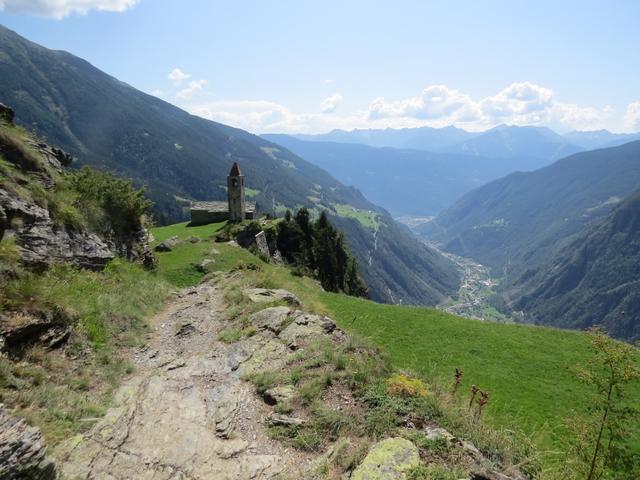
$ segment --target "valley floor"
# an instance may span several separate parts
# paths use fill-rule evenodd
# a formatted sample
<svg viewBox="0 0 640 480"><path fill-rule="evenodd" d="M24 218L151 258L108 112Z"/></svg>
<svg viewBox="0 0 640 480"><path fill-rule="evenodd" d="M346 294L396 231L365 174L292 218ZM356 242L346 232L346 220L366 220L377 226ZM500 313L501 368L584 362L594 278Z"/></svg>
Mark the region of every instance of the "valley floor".
<svg viewBox="0 0 640 480"><path fill-rule="evenodd" d="M497 280L491 277L489 268L473 260L440 250L438 251L454 262L461 271L462 277L457 299L446 302L436 307L449 313L472 319L509 323L513 322L510 318L498 310L490 303L496 292L495 288L498 284ZM438 248L430 244L432 248Z"/></svg>

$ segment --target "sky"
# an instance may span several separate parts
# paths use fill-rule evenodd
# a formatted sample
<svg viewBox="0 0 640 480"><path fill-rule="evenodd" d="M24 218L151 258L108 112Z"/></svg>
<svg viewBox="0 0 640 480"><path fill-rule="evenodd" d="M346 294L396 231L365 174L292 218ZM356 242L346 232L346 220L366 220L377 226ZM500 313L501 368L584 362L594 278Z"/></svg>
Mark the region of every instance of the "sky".
<svg viewBox="0 0 640 480"><path fill-rule="evenodd" d="M277 0L0 0L0 24L48 48L65 50L83 58L118 79L198 115L258 133L321 133L337 128L388 128L453 125L470 130L482 130L501 124L548 126L558 131L607 129L617 132L640 131L640 0L471 1L381 0Z"/></svg>

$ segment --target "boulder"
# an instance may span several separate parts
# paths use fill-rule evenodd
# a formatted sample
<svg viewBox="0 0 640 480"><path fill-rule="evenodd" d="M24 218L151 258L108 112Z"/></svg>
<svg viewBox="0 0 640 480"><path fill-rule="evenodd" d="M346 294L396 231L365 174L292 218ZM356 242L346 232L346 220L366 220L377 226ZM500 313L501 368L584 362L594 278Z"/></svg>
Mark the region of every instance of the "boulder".
<svg viewBox="0 0 640 480"><path fill-rule="evenodd" d="M410 441L399 437L384 440L374 445L363 461L356 469L351 476L351 480L404 480L408 478L409 472L420 464L420 460L418 448Z"/></svg>
<svg viewBox="0 0 640 480"><path fill-rule="evenodd" d="M440 440L444 440L448 444L453 443L457 438L445 429L440 427L425 427L424 432L427 439L433 441Z"/></svg>
<svg viewBox="0 0 640 480"><path fill-rule="evenodd" d="M160 252L168 252L173 250L180 242L180 240L178 236L174 236L162 242L161 242L155 247L155 251Z"/></svg>
<svg viewBox="0 0 640 480"><path fill-rule="evenodd" d="M298 297L289 291L281 289L273 289L256 288L245 290L243 293L252 301L256 303L268 303L272 302L283 301L292 306L300 306L301 303Z"/></svg>
<svg viewBox="0 0 640 480"><path fill-rule="evenodd" d="M263 396L266 402L273 405L280 403L287 403L291 401L295 396L296 392L294 387L290 385L280 385L267 390L264 392Z"/></svg>
<svg viewBox="0 0 640 480"><path fill-rule="evenodd" d="M203 273L209 273L213 268L215 264L215 260L207 258L203 260L197 266L197 270Z"/></svg>
<svg viewBox="0 0 640 480"><path fill-rule="evenodd" d="M255 244L258 251L267 258L271 257L270 256L270 252L265 232L261 231L255 235Z"/></svg>
<svg viewBox="0 0 640 480"><path fill-rule="evenodd" d="M15 113L13 109L1 103L0 104L0 120L1 120L9 124L13 124L14 121Z"/></svg>
<svg viewBox="0 0 640 480"><path fill-rule="evenodd" d="M292 311L289 307L279 306L281 307L273 307L262 310L251 316L250 321L251 325L259 329L268 330L277 335L288 325L289 317Z"/></svg>
<svg viewBox="0 0 640 480"><path fill-rule="evenodd" d="M0 404L0 477L4 480L19 480L23 479L44 480L52 480L58 478L55 465L46 455L46 449L39 429L28 425L24 420L11 416L4 407Z"/></svg>
<svg viewBox="0 0 640 480"><path fill-rule="evenodd" d="M287 415L279 414L275 413L271 413L266 420L267 424L271 426L292 426L296 427L301 426L307 423L306 420L291 416Z"/></svg>
<svg viewBox="0 0 640 480"><path fill-rule="evenodd" d="M310 314L306 314L300 311L295 311L290 315L294 319L287 321L288 325L278 334L279 338L285 342L290 349L297 349L301 343L310 338L314 338L332 333L336 327L335 323L329 317Z"/></svg>

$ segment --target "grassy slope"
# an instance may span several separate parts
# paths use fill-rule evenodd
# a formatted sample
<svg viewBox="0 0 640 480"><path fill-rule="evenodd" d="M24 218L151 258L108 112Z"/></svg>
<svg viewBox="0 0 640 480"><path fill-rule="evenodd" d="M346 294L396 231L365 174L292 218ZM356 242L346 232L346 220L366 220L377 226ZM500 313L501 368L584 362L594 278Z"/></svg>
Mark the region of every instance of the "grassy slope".
<svg viewBox="0 0 640 480"><path fill-rule="evenodd" d="M462 388L465 394L473 383L492 393L487 416L492 424L504 427L513 426L523 430L533 437L542 450L552 452L561 442L560 420L569 416L572 409L583 409L589 393L570 371L569 367L587 363L589 356L587 339L582 333L533 326L479 322L448 314L434 309L385 305L341 295L322 292L312 280L293 276L287 269L263 263L248 252L228 245L204 242L194 245L185 243L172 252L159 254L160 272L176 285L184 285L203 276L195 271L194 267L212 247L221 252L216 258L216 269L226 270L242 262L252 262L262 266L261 283L290 290L299 296L307 309L332 316L343 329L369 338L387 351L396 367L409 369L429 379L448 384L452 382L454 369L459 366L464 372ZM195 227L179 224L154 230L157 241L176 235L185 238L192 236L207 238L221 228L222 224ZM635 428L634 444L640 452L640 428ZM635 398L639 396L640 388L635 388ZM553 453L548 453L547 461L552 461Z"/></svg>

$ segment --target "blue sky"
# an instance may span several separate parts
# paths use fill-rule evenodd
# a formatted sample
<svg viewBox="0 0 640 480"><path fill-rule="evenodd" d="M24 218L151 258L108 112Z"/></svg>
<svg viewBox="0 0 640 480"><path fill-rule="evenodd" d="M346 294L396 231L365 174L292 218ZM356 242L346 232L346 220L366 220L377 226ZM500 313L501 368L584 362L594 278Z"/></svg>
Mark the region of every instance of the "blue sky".
<svg viewBox="0 0 640 480"><path fill-rule="evenodd" d="M640 2L636 1L409 1L346 1L86 0L0 0L0 23L49 48L63 49L86 59L113 76L197 114L256 132L321 132L336 128L439 126L452 124L472 130L484 129L501 123L546 125L559 130L608 128L615 131L639 131L640 121Z"/></svg>

